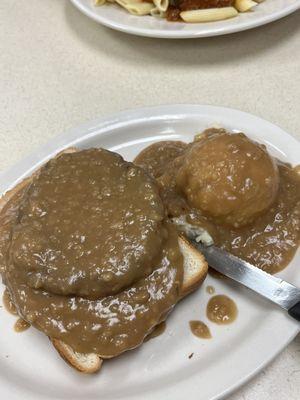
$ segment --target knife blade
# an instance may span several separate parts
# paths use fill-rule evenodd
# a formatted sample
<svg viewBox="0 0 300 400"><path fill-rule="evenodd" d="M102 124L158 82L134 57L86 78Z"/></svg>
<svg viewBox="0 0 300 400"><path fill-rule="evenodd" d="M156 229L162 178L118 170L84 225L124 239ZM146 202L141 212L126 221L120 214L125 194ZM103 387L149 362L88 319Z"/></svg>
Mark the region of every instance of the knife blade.
<svg viewBox="0 0 300 400"><path fill-rule="evenodd" d="M213 245L208 246L190 239L194 247L196 247L205 257L209 265L214 269L237 282L238 282L254 291L264 297L275 303L284 309L294 318L300 321L300 289L297 287L279 278L269 274L264 271L224 250Z"/></svg>

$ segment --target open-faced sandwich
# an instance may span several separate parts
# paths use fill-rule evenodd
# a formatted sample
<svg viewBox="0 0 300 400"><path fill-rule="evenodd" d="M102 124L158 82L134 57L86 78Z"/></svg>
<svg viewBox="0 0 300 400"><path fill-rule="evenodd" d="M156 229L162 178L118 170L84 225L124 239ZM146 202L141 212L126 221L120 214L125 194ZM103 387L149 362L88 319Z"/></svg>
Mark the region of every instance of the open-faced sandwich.
<svg viewBox="0 0 300 400"><path fill-rule="evenodd" d="M207 273L207 264L203 256L190 245L183 235L192 233L207 244L212 242L272 274L285 267L293 257L299 244L300 228L300 180L299 169L278 161L268 153L266 147L251 140L241 133L233 134L223 129L212 128L195 137L191 144L176 141L158 142L144 149L131 164L118 155L103 149L78 150L70 149L57 156L32 175L3 196L0 212L0 245L1 273L9 295L20 317L47 335L61 355L78 370L89 373L99 370L103 359L111 358L140 345L167 316L179 300L201 285Z"/></svg>
<svg viewBox="0 0 300 400"><path fill-rule="evenodd" d="M207 274L207 265L202 255L194 249L178 232L175 226L168 220L156 180L142 168L124 160L118 154L102 149L77 150L71 149L57 156L2 197L0 215L0 242L1 274L9 295L20 317L48 336L63 358L80 371L90 373L99 370L103 359L111 358L140 345L156 326L164 320L177 302L201 284Z"/></svg>

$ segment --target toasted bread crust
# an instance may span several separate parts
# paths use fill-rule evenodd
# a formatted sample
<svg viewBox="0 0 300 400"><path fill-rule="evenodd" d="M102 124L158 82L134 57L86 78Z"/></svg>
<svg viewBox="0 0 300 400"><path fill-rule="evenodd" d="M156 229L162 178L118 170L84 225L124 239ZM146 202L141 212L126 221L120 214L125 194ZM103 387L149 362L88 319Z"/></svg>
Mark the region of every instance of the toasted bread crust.
<svg viewBox="0 0 300 400"><path fill-rule="evenodd" d="M11 199L24 189L31 183L32 177L33 176L26 178L20 182L13 188L9 190L2 195L0 199L0 213L2 210Z"/></svg>
<svg viewBox="0 0 300 400"><path fill-rule="evenodd" d="M50 339L54 347L63 359L70 365L78 371L83 373L90 374L94 373L100 370L103 362L100 357L93 353L86 354L80 353L75 352L71 347L60 340L54 339Z"/></svg>
<svg viewBox="0 0 300 400"><path fill-rule="evenodd" d="M184 256L184 278L182 287L181 296L183 298L201 286L207 275L208 269L208 265L203 254L194 248L192 244L182 235L179 238L179 242L181 250ZM197 263L197 268L192 272L188 257Z"/></svg>

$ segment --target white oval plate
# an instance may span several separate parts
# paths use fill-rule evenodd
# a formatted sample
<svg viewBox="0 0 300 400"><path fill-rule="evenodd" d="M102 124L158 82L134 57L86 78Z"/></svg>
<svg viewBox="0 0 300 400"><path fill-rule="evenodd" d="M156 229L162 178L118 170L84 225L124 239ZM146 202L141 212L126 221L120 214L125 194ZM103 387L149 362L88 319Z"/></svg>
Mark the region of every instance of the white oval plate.
<svg viewBox="0 0 300 400"><path fill-rule="evenodd" d="M176 306L167 321L167 328L163 335L146 343L138 349L127 353L111 361L106 361L100 373L93 376L85 376L73 370L63 362L54 350L46 336L32 328L21 334L15 333L12 328L15 319L0 307L0 388L1 398L13 400L54 399L117 399L128 400L141 399L145 400L162 399L182 400L185 396L191 400L209 400L221 398L241 385L265 366L292 340L299 330L299 325L280 309L235 283L208 277L203 287ZM82 148L101 146L118 152L131 161L140 150L155 141L169 139L190 141L197 132L216 124L232 130L241 130L254 139L266 144L270 152L281 159L295 164L300 163L300 145L295 139L275 125L254 116L227 108L192 105L174 105L148 108L124 112L88 123L59 136L0 176L0 194L5 191L64 148L71 146ZM205 308L209 296L204 289L207 284L213 285L218 293L227 294L236 301L239 311L238 319L227 327L215 325L206 321ZM213 336L212 340L201 340L191 335L188 322L192 319L200 319L208 322ZM299 263L300 253L282 274L285 279L300 285Z"/></svg>
<svg viewBox="0 0 300 400"><path fill-rule="evenodd" d="M102 24L110 28L120 31L141 36L161 38L190 38L216 36L245 30L269 23L285 16L295 11L300 8L300 0L267 0L255 7L254 11L241 14L234 18L216 22L191 24L174 22L169 22L164 19L155 18L151 16L133 16L119 6L114 4L107 4L95 8L93 0L70 0L78 9L89 17Z"/></svg>

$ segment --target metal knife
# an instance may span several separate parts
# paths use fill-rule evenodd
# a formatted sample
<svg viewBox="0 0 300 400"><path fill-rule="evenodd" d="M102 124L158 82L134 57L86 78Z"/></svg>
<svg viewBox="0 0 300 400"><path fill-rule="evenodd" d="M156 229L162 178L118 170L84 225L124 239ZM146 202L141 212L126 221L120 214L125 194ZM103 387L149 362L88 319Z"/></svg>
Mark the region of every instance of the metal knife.
<svg viewBox="0 0 300 400"><path fill-rule="evenodd" d="M191 243L204 255L208 263L213 269L251 289L262 296L270 300L284 309L288 311L288 314L300 322L300 289L293 285L277 277L271 275L243 260L213 245L206 246L203 244L190 239Z"/></svg>

